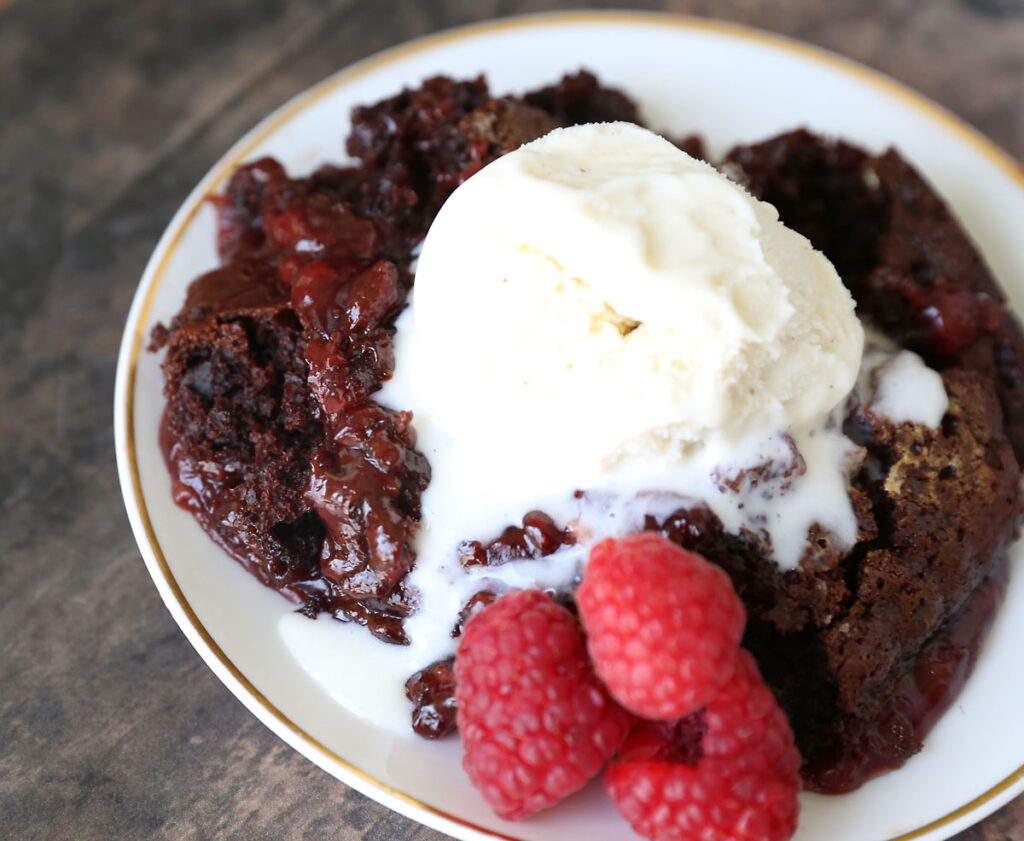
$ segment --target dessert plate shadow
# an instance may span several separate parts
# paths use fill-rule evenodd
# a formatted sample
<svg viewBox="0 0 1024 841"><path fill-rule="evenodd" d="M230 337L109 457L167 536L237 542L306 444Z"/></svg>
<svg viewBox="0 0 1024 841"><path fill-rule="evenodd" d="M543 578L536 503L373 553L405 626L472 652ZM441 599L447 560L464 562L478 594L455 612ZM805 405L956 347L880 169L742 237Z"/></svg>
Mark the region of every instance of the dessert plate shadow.
<svg viewBox="0 0 1024 841"><path fill-rule="evenodd" d="M1018 166L991 143L933 103L863 67L803 44L737 27L675 16L625 13L572 13L509 19L446 32L395 48L339 72L287 103L238 142L196 187L167 228L145 271L128 318L120 353L115 404L116 449L124 499L141 553L167 608L201 656L242 703L285 741L341 781L404 815L466 841L485 839L618 841L635 837L596 785L524 823L511 824L493 816L461 772L458 739L435 743L393 733L353 714L290 651L287 640L294 606L258 582L212 543L188 514L174 505L157 438L163 399L159 357L144 350L153 325L174 316L193 277L217 265L214 211L204 197L222 187L235 165L272 154L293 173L305 174L322 162L342 160L347 117L352 106L381 99L438 72L464 78L484 72L496 93L521 92L583 67L636 98L651 128L675 134L702 132L712 154L798 126L838 135L877 151L894 144L940 189L975 239L1019 313L1024 302L1024 179ZM932 732L923 751L903 768L840 797L803 794L799 841L892 841L945 839L988 814L1024 789L1024 729L1018 725L1024 697L1016 640L1024 638L1024 578L1016 574L973 676L957 702ZM321 619L327 639L342 643L363 631ZM346 666L373 672L372 661L352 654Z"/></svg>

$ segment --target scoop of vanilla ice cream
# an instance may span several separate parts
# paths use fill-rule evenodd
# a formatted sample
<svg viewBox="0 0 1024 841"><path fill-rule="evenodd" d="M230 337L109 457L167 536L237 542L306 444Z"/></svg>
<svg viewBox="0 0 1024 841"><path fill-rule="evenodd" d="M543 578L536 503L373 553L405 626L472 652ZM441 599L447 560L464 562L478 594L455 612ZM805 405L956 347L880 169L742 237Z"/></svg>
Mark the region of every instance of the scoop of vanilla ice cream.
<svg viewBox="0 0 1024 841"><path fill-rule="evenodd" d="M663 138L634 125L610 122L559 129L493 162L460 186L441 209L424 242L416 273L413 335L416 384L434 424L460 442L486 438L491 446L525 446L535 459L556 459L583 486L592 479L589 468L680 453L707 439L738 440L760 431L783 430L823 416L850 391L858 372L864 337L851 298L829 261L801 236L782 225L774 208L755 199L707 164L689 157Z"/></svg>

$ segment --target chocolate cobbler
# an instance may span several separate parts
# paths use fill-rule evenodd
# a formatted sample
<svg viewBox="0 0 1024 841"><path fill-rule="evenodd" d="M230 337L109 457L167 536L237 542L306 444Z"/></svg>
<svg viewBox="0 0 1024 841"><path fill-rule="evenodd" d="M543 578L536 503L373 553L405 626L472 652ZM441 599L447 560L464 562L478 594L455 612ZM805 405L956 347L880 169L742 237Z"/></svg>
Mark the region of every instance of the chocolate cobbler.
<svg viewBox="0 0 1024 841"><path fill-rule="evenodd" d="M346 148L356 165L322 167L307 178L290 178L278 162L262 158L238 169L216 202L221 267L194 280L179 314L153 331L151 350L164 349L167 406L160 433L175 498L222 548L311 617L321 612L362 624L387 643L405 644L404 619L416 610L416 594L405 587L431 466L416 446L411 414L378 405L373 396L392 373L394 325L412 287L414 255L438 209L452 190L495 158L559 126L614 120L640 122L636 106L583 71L523 97L494 97L483 78L463 82L441 77L354 112ZM762 534L727 532L711 510L699 503L645 525L718 564L729 573L750 617L743 643L754 655L795 730L808 789L844 792L909 758L966 681L1005 587L1008 555L1022 512L1018 459L1024 456L1024 334L977 250L939 196L894 149L879 155L802 130L731 150L719 166L826 254L853 295L861 318L940 372L950 405L938 428L881 418L853 396L847 403L843 432L862 449L849 489L858 524L857 544L844 551L813 526L800 567L784 571L772 561ZM575 540L571 530L534 510L499 535L468 535L458 550L462 565L491 565L547 556ZM417 672L407 683L417 733L440 737L455 727L454 678L449 660ZM482 591L466 605L453 632L494 595ZM677 139L680 149L703 157L698 136Z"/></svg>

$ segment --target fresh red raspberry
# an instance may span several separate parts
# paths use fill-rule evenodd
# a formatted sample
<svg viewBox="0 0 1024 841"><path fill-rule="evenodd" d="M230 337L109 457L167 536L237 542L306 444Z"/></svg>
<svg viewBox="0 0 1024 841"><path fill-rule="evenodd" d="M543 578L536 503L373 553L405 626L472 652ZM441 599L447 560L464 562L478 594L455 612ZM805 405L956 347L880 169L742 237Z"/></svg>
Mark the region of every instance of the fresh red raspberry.
<svg viewBox="0 0 1024 841"><path fill-rule="evenodd" d="M576 598L595 668L614 698L631 711L645 718L671 720L685 716L708 703L732 674L735 655L745 622L745 610L723 570L655 533L645 532L623 538L605 540L594 547Z"/></svg>
<svg viewBox="0 0 1024 841"><path fill-rule="evenodd" d="M499 816L511 820L521 819L566 797L596 775L625 738L633 719L610 698L593 671L579 624L570 612L539 591L520 591L502 597L468 619L455 658L457 721L464 748L463 765L471 781Z"/></svg>
<svg viewBox="0 0 1024 841"><path fill-rule="evenodd" d="M795 832L798 809L795 789L778 780L766 767L750 763L742 768L728 759L704 757L697 766L652 762L612 763L605 775L606 789L620 812L638 834L653 841L785 841Z"/></svg>
<svg viewBox="0 0 1024 841"><path fill-rule="evenodd" d="M799 787L799 770L801 759L794 742L794 737L787 717L762 679L754 658L747 650L739 649L737 656L736 667L733 675L705 711L707 731L703 741L703 755L730 758L738 762L755 755L766 762L779 780L793 787Z"/></svg>
<svg viewBox="0 0 1024 841"><path fill-rule="evenodd" d="M740 650L734 674L706 709L675 722L638 722L605 774L606 789L619 810L639 834L654 841L782 841L794 833L798 814L799 759L787 719L762 681L752 656Z"/></svg>

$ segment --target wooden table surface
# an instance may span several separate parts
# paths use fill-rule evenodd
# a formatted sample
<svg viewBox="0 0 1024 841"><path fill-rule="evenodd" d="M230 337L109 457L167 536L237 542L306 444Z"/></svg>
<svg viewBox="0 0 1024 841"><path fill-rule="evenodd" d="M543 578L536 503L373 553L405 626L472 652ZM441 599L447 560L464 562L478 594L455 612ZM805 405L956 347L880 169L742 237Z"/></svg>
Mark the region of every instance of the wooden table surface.
<svg viewBox="0 0 1024 841"><path fill-rule="evenodd" d="M192 650L160 602L129 531L114 466L111 411L116 353L125 315L145 262L172 213L203 173L237 137L278 104L336 69L378 50L437 29L495 16L587 5L547 0L445 0L410 2L335 0L132 0L0 0L0 399L0 839L78 841L124 839L444 839L347 789L281 742L238 703ZM666 0L637 5L736 21L796 36L883 70L959 113L1016 157L1024 160L1024 0L773 0ZM959 836L960 841L1024 841L1024 798Z"/></svg>

